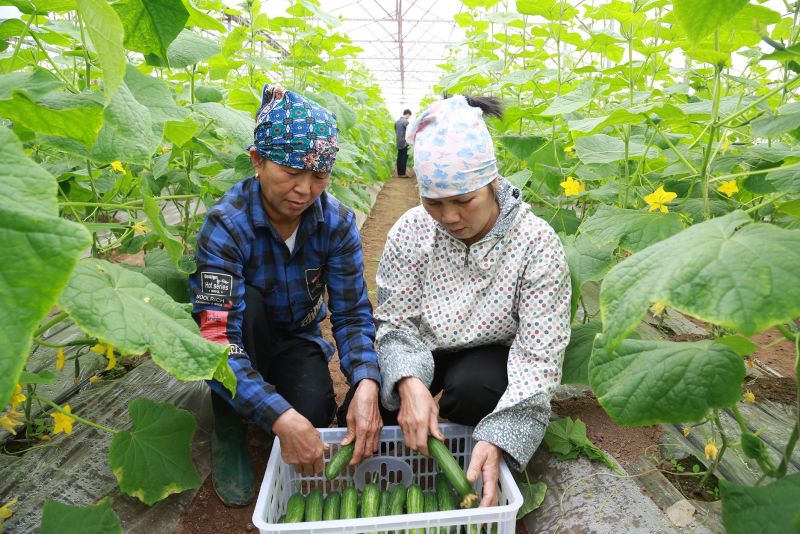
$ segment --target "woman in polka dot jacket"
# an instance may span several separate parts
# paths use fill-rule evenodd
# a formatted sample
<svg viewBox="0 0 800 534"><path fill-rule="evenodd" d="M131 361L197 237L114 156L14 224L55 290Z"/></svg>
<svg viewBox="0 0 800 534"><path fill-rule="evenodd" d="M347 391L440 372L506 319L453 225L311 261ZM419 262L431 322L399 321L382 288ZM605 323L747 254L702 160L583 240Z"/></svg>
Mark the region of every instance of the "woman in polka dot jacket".
<svg viewBox="0 0 800 534"><path fill-rule="evenodd" d="M457 96L434 104L408 129L407 140L415 148L415 164L422 204L406 212L390 230L378 271L377 344L382 378L381 397L384 408L395 412L407 446L427 454L427 435L442 438L437 421L440 414L451 421L476 427L473 435L476 442L466 476L473 482L482 475L484 491L481 506L496 505L500 458L503 454L513 469L523 469L540 443L549 419L551 394L560 380L563 355L570 336L570 280L563 248L554 230L520 201L520 191L498 175L492 142L482 118L483 111L500 116L499 102L494 98ZM433 397L442 391L438 406Z"/></svg>

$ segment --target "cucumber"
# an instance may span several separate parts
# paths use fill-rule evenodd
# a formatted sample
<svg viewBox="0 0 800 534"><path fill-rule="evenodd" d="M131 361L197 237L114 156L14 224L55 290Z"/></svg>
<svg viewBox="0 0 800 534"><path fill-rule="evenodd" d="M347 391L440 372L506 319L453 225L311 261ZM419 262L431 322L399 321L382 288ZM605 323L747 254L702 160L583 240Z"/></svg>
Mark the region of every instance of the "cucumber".
<svg viewBox="0 0 800 534"><path fill-rule="evenodd" d="M341 500L341 495L339 491L333 491L325 497L323 507L323 514L322 518L324 521L335 520L339 519Z"/></svg>
<svg viewBox="0 0 800 534"><path fill-rule="evenodd" d="M349 486L343 492L341 502L340 519L350 519L357 518L358 493L355 487Z"/></svg>
<svg viewBox="0 0 800 534"><path fill-rule="evenodd" d="M378 515L383 516L388 515L390 495L389 491L381 491L380 496L379 508Z"/></svg>
<svg viewBox="0 0 800 534"><path fill-rule="evenodd" d="M424 491L423 494L423 511L427 513L428 512L434 512L438 511L437 497L435 491Z"/></svg>
<svg viewBox="0 0 800 534"><path fill-rule="evenodd" d="M378 484L374 482L367 483L362 492L361 509L360 518L374 517L378 515L380 499L380 490Z"/></svg>
<svg viewBox="0 0 800 534"><path fill-rule="evenodd" d="M437 499L438 509L441 511L453 510L457 508L457 503L452 486L447 478L443 473L436 474L435 483L435 488ZM458 527L453 526L449 528L450 534L458 534ZM445 534L449 530L445 527L441 527L439 530L440 534Z"/></svg>
<svg viewBox="0 0 800 534"><path fill-rule="evenodd" d="M429 452L434 459L440 469L445 475L461 498L460 508L472 508L478 506L478 498L467 478L465 474L452 454L445 444L432 436L429 436L427 442Z"/></svg>
<svg viewBox="0 0 800 534"><path fill-rule="evenodd" d="M305 505L305 522L319 521L322 520L323 510L323 499L321 491L318 489L314 489L306 496Z"/></svg>
<svg viewBox="0 0 800 534"><path fill-rule="evenodd" d="M422 513L424 510L424 500L423 493L418 483L412 483L408 488L406 498L406 507L408 515ZM423 534L426 529L411 529L407 532L410 534Z"/></svg>
<svg viewBox="0 0 800 534"><path fill-rule="evenodd" d="M277 522L279 524L285 523L286 514L282 514L279 518Z"/></svg>
<svg viewBox="0 0 800 534"><path fill-rule="evenodd" d="M331 480L337 477L342 470L348 465L352 457L354 450L355 442L351 442L351 443L340 448L337 452L329 461L325 468L325 475L326 479Z"/></svg>
<svg viewBox="0 0 800 534"><path fill-rule="evenodd" d="M390 492L388 510L389 508L388 515L402 515L406 498L406 488L401 484L396 484Z"/></svg>
<svg viewBox="0 0 800 534"><path fill-rule="evenodd" d="M285 521L287 523L303 522L305 507L305 498L300 492L296 492L288 499Z"/></svg>

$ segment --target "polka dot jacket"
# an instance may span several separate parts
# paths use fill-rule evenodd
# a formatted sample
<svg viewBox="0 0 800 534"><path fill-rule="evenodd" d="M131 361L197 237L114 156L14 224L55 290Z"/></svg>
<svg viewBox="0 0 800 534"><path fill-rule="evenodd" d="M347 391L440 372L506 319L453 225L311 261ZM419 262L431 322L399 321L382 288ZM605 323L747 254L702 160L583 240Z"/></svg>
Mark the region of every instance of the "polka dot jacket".
<svg viewBox="0 0 800 534"><path fill-rule="evenodd" d="M445 349L456 350L488 344L510 345L508 364L508 386L493 412L487 415L475 428L474 439L491 442L501 448L512 467L522 470L540 443L550 415L550 397L560 380L563 357L570 335L570 280L563 247L554 230L519 199L520 191L501 178L498 195L501 211L495 227L481 240L469 247L449 233L420 206L411 209L398 220L390 231L377 274L378 302L376 310L378 355L382 374L381 400L388 409L399 409L399 397L395 389L398 380L414 375L430 386L433 377L433 350Z"/></svg>

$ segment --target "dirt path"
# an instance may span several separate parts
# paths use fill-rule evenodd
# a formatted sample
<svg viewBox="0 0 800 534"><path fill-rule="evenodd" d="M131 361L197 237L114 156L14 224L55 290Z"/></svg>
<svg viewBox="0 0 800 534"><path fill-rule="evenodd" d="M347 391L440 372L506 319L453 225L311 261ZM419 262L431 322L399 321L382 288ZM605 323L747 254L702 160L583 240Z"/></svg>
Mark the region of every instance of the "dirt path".
<svg viewBox="0 0 800 534"><path fill-rule="evenodd" d="M389 229L404 212L419 203L419 199L415 180L411 179L392 178L382 189L370 214L361 229L366 279L371 301L375 306L375 275ZM255 506L255 502L244 508L228 508L223 505L214 492L210 475L199 490L175 531L178 534L226 533L233 534L257 532L251 520ZM249 441L256 480L256 488L260 486L266 467L271 442L263 431L251 425L249 432ZM348 388L344 375L340 372L338 356L333 357L330 364L337 400L341 405ZM329 321L324 321L323 326L323 335L332 340Z"/></svg>

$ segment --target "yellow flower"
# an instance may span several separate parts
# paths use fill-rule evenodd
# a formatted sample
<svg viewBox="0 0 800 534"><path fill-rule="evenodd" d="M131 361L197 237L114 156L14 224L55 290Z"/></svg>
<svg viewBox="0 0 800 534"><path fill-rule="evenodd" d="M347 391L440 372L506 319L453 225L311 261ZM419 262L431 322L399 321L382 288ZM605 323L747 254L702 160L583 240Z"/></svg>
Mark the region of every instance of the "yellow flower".
<svg viewBox="0 0 800 534"><path fill-rule="evenodd" d="M101 378L97 375L94 375L89 378L89 382L91 383L95 383L99 381L100 379Z"/></svg>
<svg viewBox="0 0 800 534"><path fill-rule="evenodd" d="M10 518L13 514L13 511L9 508L18 502L16 498L1 506L0 507L0 521Z"/></svg>
<svg viewBox="0 0 800 534"><path fill-rule="evenodd" d="M714 438L709 438L707 442L704 450L706 458L710 460L716 460L718 455L718 449L713 439Z"/></svg>
<svg viewBox="0 0 800 534"><path fill-rule="evenodd" d="M729 148L730 146L730 142L728 138L727 134L726 134L723 139L720 149L720 152L724 154Z"/></svg>
<svg viewBox="0 0 800 534"><path fill-rule="evenodd" d="M749 389L746 389L744 393L743 398L744 402L749 403L755 403L755 396L753 392Z"/></svg>
<svg viewBox="0 0 800 534"><path fill-rule="evenodd" d="M650 205L649 212L659 209L663 213L668 213L668 208L666 205L677 197L677 194L673 192L665 192L662 185L657 190L643 198Z"/></svg>
<svg viewBox="0 0 800 534"><path fill-rule="evenodd" d="M656 317L663 313L666 307L665 303L657 302L650 307L650 310L653 316Z"/></svg>
<svg viewBox="0 0 800 534"><path fill-rule="evenodd" d="M0 426L12 434L16 435L14 428L22 424L23 413L18 411L13 408L5 413L0 419Z"/></svg>
<svg viewBox="0 0 800 534"><path fill-rule="evenodd" d="M718 186L717 190L722 193L728 195L726 196L730 198L734 193L739 192L736 180L731 180L722 183Z"/></svg>
<svg viewBox="0 0 800 534"><path fill-rule="evenodd" d="M585 185L580 182L574 180L574 178L570 176L566 181L560 183L560 185L564 190L565 196L574 196L579 194L585 190Z"/></svg>
<svg viewBox="0 0 800 534"><path fill-rule="evenodd" d="M572 146L565 147L564 150L565 153L570 154L574 153L574 145L570 145Z"/></svg>
<svg viewBox="0 0 800 534"><path fill-rule="evenodd" d="M685 437L688 437L691 431L691 429L687 426L683 426L682 428L682 432Z"/></svg>
<svg viewBox="0 0 800 534"><path fill-rule="evenodd" d="M57 355L56 370L60 372L63 368L65 363L65 358L64 351L63 347L59 347L57 351Z"/></svg>
<svg viewBox="0 0 800 534"><path fill-rule="evenodd" d="M150 231L151 229L150 227L146 225L144 221L140 221L140 222L135 223L133 227L134 234L138 235L142 235Z"/></svg>
<svg viewBox="0 0 800 534"><path fill-rule="evenodd" d="M69 405L64 405L63 409L66 414L59 412L55 412L49 415L54 419L54 428L52 434L55 435L64 432L67 434L72 434L73 418L69 414L71 413L71 409Z"/></svg>
<svg viewBox="0 0 800 534"><path fill-rule="evenodd" d="M746 359L748 369L749 368L755 368L755 363L754 358L748 357Z"/></svg>
<svg viewBox="0 0 800 534"><path fill-rule="evenodd" d="M109 344L107 348L105 356L108 361L108 363L105 369L107 371L115 367L117 363L113 350L113 346Z"/></svg>
<svg viewBox="0 0 800 534"><path fill-rule="evenodd" d="M22 393L22 384L16 384L14 392L11 399L11 408L14 409L20 405L21 403L25 401L27 397Z"/></svg>
<svg viewBox="0 0 800 534"><path fill-rule="evenodd" d="M121 162L117 160L118 161L113 161L111 164L111 168L115 171L117 172L124 173L126 172L124 167Z"/></svg>

